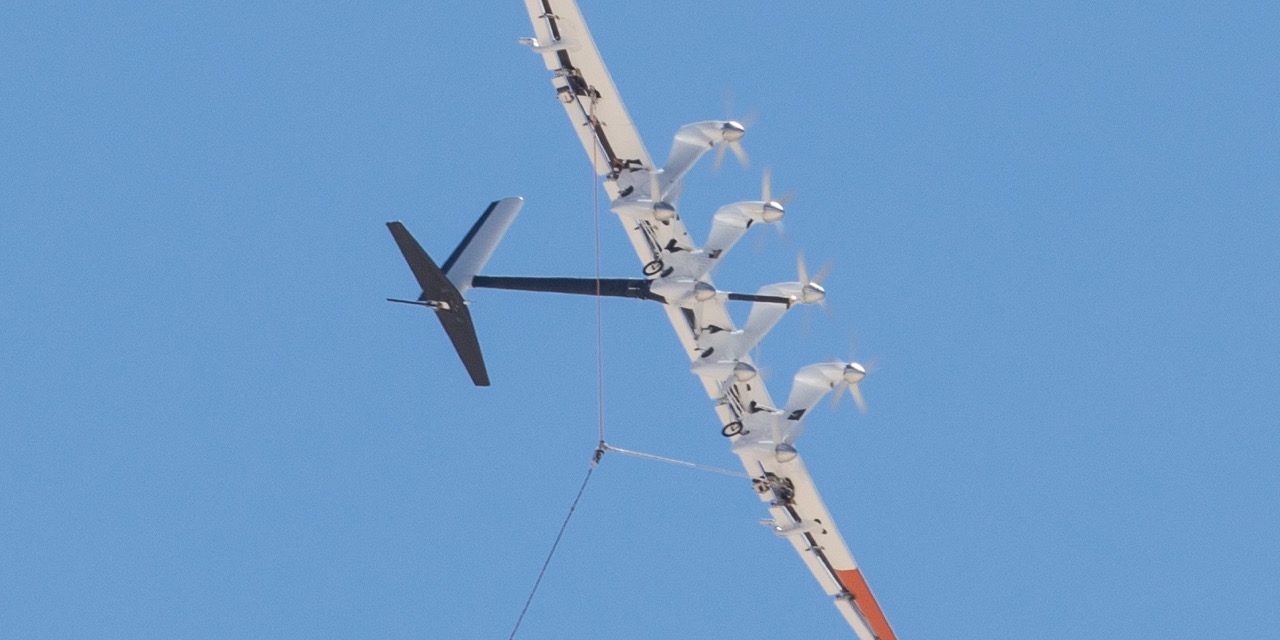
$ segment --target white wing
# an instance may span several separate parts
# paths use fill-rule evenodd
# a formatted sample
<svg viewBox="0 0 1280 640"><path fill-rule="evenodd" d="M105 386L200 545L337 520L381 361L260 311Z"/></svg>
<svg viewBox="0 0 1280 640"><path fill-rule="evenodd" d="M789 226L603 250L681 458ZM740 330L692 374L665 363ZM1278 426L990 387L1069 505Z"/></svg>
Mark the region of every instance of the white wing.
<svg viewBox="0 0 1280 640"><path fill-rule="evenodd" d="M534 40L526 42L542 55L548 69L555 73L553 80L557 95L565 108L589 156L593 157L598 175L616 174L626 171L652 168L653 164L620 98L575 2L568 0L525 0L536 34Z"/></svg>
<svg viewBox="0 0 1280 640"><path fill-rule="evenodd" d="M626 109L574 0L524 0L536 35L523 41L541 55L547 68L553 72L552 82L557 95L598 174L605 176L604 186L611 201L648 194L651 172L657 171ZM624 228L642 264L649 266L646 275L665 273L667 269L693 272L701 268L693 253L693 244L683 223L677 218L664 222L624 221ZM694 337L698 331L692 311L666 305L665 309L690 359L697 359L701 354ZM699 308L697 320L705 324L731 329L732 323L722 303Z"/></svg>
<svg viewBox="0 0 1280 640"><path fill-rule="evenodd" d="M735 451L750 475L761 499L769 504L774 532L787 538L861 640L895 640L895 636L877 604L798 455L780 455L785 414L775 408L764 383L757 378L742 382L724 375L725 367L697 367L724 357L751 364L746 350L782 316L776 305L757 305L746 332L738 332L719 297L700 303L696 311L663 305L696 371L715 371L701 378L708 395L717 400L716 410ZM648 195L654 166L626 110L574 0L525 0L536 34L522 41L541 55L553 76L555 91L598 174L605 177L605 187L611 201ZM662 272L696 277L706 270L706 260L692 243L679 216L665 222L623 219L624 228L647 271L657 264ZM679 138L672 152L675 170L682 174L711 144L698 139L681 147ZM696 123L681 130L696 133L699 126L717 123ZM676 178L664 179L662 190Z"/></svg>
<svg viewBox="0 0 1280 640"><path fill-rule="evenodd" d="M739 450L744 464L756 477L754 483L762 500L768 503L774 532L789 541L828 595L833 597L835 605L861 640L896 640L896 637L799 457L787 462L779 462L775 451Z"/></svg>

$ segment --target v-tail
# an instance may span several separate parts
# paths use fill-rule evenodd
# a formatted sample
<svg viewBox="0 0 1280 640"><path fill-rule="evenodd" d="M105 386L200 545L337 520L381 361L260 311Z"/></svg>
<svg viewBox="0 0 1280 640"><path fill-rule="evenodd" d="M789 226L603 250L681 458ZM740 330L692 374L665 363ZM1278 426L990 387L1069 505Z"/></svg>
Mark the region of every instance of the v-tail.
<svg viewBox="0 0 1280 640"><path fill-rule="evenodd" d="M523 204L522 198L507 198L492 202L441 268L400 221L386 223L422 291L416 300L388 298L391 302L419 305L433 309L473 382L476 386L490 386L490 381L472 318L463 294L471 288L473 279L489 258Z"/></svg>

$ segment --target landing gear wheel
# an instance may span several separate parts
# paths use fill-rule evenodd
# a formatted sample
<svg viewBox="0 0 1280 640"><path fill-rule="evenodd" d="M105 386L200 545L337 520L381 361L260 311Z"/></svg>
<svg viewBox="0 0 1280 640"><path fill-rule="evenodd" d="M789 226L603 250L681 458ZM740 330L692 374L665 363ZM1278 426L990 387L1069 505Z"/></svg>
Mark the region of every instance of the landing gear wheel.
<svg viewBox="0 0 1280 640"><path fill-rule="evenodd" d="M663 270L665 266L662 260L660 258L652 261L643 266L643 274L648 277L655 276Z"/></svg>
<svg viewBox="0 0 1280 640"><path fill-rule="evenodd" d="M724 426L721 432L724 437L730 437L741 434L743 431L743 423L740 421L734 421Z"/></svg>

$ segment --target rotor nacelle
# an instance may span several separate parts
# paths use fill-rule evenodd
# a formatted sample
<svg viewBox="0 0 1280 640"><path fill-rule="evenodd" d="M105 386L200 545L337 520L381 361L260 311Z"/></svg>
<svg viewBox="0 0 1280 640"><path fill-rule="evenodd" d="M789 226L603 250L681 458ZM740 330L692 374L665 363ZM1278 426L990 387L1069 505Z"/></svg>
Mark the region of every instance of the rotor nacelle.
<svg viewBox="0 0 1280 640"><path fill-rule="evenodd" d="M629 200L615 200L611 210L620 215L635 220L650 220L665 223L677 217L677 211L674 205L665 200L661 185L660 172L651 170L648 173L648 191L647 198L639 197Z"/></svg>
<svg viewBox="0 0 1280 640"><path fill-rule="evenodd" d="M676 217L676 208L672 205L664 201L653 202L651 208L654 219L664 223Z"/></svg>
<svg viewBox="0 0 1280 640"><path fill-rule="evenodd" d="M715 298L719 291L713 286L708 283L701 281L697 281L693 288L693 296L696 301L701 302L706 302Z"/></svg>
<svg viewBox="0 0 1280 640"><path fill-rule="evenodd" d="M662 169L668 186L679 184L690 169L707 151L716 150L718 166L726 150L730 150L745 167L747 163L747 155L741 144L747 129L741 122L729 120L696 122L684 125L676 132L668 158Z"/></svg>
<svg viewBox="0 0 1280 640"><path fill-rule="evenodd" d="M664 278L660 278L653 281L650 286L650 291L654 294L660 296L665 303L687 308L698 303L707 302L720 296L720 291L710 284L701 280Z"/></svg>
<svg viewBox="0 0 1280 640"><path fill-rule="evenodd" d="M763 204L760 217L763 222L772 224L781 221L785 214L785 210L783 205L774 199Z"/></svg>
<svg viewBox="0 0 1280 640"><path fill-rule="evenodd" d="M666 222L675 218L677 214L676 208L668 202L647 200L633 200L627 201L619 200L610 208L613 212L623 217L633 220L648 220L660 222Z"/></svg>
<svg viewBox="0 0 1280 640"><path fill-rule="evenodd" d="M777 200L747 200L732 203L724 206L717 210L713 217L713 235L716 235L714 226L720 226L735 229L733 240L737 239L745 229L756 223L764 223L773 224L781 221L785 215L785 206ZM733 243L722 240L716 244L730 245ZM709 238L709 244L716 241Z"/></svg>
<svg viewBox="0 0 1280 640"><path fill-rule="evenodd" d="M758 377L758 370L750 364L740 361L735 363L733 370L733 377L740 382L746 382Z"/></svg>
<svg viewBox="0 0 1280 640"><path fill-rule="evenodd" d="M795 374L790 394L783 410L787 418L780 422L782 434L779 440L780 444L792 445L804 430L804 417L830 392L833 406L837 406L842 395L847 392L853 399L859 412L866 414L867 406L859 385L867 378L867 368L860 363L853 361L834 361L817 363L803 367ZM789 453L780 449L776 452L780 461Z"/></svg>
<svg viewBox="0 0 1280 640"><path fill-rule="evenodd" d="M801 287L800 291L797 297L797 301L803 304L813 304L821 302L825 299L826 295L825 290L821 285L813 282L809 282Z"/></svg>
<svg viewBox="0 0 1280 640"><path fill-rule="evenodd" d="M746 130L745 126L738 122L733 120L723 122L720 129L722 139L726 142L732 143L739 142L745 136Z"/></svg>
<svg viewBox="0 0 1280 640"><path fill-rule="evenodd" d="M722 360L711 362L702 362L695 365L691 371L696 375L713 377L719 380L732 380L738 382L748 382L758 377L758 369L751 364L737 360Z"/></svg>
<svg viewBox="0 0 1280 640"><path fill-rule="evenodd" d="M796 459L799 455L797 449L789 443L784 442L776 445L774 451L777 462L784 464L788 463ZM776 531L780 535L786 535L781 531Z"/></svg>

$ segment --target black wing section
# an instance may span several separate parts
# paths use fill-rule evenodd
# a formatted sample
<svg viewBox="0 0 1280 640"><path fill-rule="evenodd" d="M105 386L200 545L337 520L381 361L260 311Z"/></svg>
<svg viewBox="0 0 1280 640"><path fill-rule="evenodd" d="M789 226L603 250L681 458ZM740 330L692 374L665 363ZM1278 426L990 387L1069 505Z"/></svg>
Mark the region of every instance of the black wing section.
<svg viewBox="0 0 1280 640"><path fill-rule="evenodd" d="M470 313L460 293L405 227L399 221L386 223L411 270L422 289L420 300L435 309L436 315L473 381L478 386L489 386L490 382L484 362Z"/></svg>

